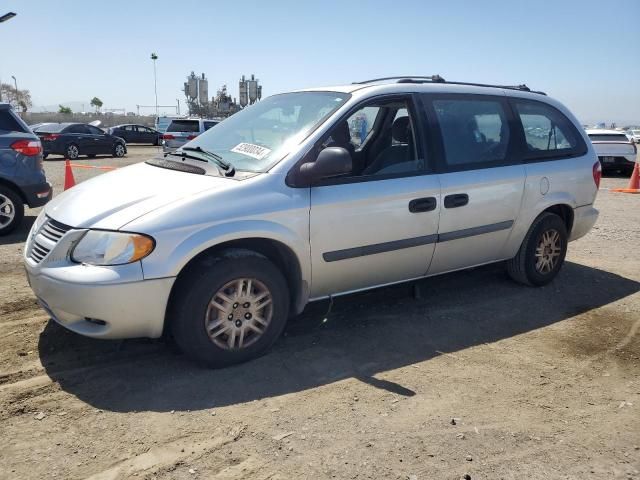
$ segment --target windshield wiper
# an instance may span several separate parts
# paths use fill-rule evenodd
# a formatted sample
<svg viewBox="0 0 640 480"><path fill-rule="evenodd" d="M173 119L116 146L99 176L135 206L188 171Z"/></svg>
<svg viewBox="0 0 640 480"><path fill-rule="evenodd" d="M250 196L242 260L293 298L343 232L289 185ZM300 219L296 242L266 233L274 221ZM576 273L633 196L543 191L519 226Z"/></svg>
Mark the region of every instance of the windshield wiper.
<svg viewBox="0 0 640 480"><path fill-rule="evenodd" d="M222 157L217 154L203 149L199 146L194 147L184 147L181 149L182 151L197 152L202 154L208 158L212 159L217 166L221 168L224 172L225 176L229 177L234 176L235 172L235 168L229 163L224 161Z"/></svg>

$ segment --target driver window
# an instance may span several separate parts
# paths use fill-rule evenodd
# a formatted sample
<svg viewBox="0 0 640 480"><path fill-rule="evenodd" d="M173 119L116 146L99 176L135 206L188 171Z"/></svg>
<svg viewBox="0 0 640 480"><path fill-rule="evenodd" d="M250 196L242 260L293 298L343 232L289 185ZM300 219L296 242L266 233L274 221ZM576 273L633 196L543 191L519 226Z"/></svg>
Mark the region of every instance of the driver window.
<svg viewBox="0 0 640 480"><path fill-rule="evenodd" d="M351 176L378 176L398 174L410 174L419 172L424 169L424 159L419 158L414 132L415 122L410 112L408 102L404 100L368 105L351 114L348 118L337 123L322 144L322 148L331 147L343 147L351 154L353 167Z"/></svg>

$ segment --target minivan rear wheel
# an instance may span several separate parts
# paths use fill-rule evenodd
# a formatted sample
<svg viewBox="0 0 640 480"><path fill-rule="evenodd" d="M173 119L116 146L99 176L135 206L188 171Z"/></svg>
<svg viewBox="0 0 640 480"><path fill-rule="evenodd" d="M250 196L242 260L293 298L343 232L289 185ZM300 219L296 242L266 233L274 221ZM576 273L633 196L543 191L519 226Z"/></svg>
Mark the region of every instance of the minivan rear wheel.
<svg viewBox="0 0 640 480"><path fill-rule="evenodd" d="M12 189L4 185L0 185L0 236L8 234L14 230L22 221L24 214L24 207L23 202L19 195Z"/></svg>
<svg viewBox="0 0 640 480"><path fill-rule="evenodd" d="M516 256L507 262L507 270L511 278L520 283L533 286L544 286L553 280L559 272L564 262L567 250L568 236L564 221L556 214L545 212L536 218L529 230Z"/></svg>
<svg viewBox="0 0 640 480"><path fill-rule="evenodd" d="M259 254L247 250L236 249L227 251L214 258L207 259L189 271L179 280L170 311L170 331L178 347L191 358L198 362L214 368L244 362L262 355L270 348L283 331L288 315L289 296L286 282L281 272L271 261Z"/></svg>

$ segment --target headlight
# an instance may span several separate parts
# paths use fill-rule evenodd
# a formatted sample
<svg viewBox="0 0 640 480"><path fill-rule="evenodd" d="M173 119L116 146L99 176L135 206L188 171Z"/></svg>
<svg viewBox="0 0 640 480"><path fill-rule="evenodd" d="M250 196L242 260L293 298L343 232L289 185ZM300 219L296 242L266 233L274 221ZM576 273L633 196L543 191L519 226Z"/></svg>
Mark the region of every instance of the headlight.
<svg viewBox="0 0 640 480"><path fill-rule="evenodd" d="M93 230L89 230L80 240L73 249L71 253L71 259L76 262L102 266L127 264L140 260L150 254L155 246L154 240L150 237L141 234Z"/></svg>

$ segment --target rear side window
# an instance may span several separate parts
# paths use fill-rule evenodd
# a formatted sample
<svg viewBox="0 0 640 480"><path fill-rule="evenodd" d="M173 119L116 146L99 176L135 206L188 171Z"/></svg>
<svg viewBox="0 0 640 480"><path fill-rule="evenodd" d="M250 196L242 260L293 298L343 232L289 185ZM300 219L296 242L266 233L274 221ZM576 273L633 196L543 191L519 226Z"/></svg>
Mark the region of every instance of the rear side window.
<svg viewBox="0 0 640 480"><path fill-rule="evenodd" d="M440 128L444 150L446 163L449 167L458 168L478 168L483 164L488 166L492 164L500 164L506 161L511 134L507 115L501 101L489 99L469 99L461 97L454 99L437 99L432 102Z"/></svg>
<svg viewBox="0 0 640 480"><path fill-rule="evenodd" d="M2 110L0 113L0 131L17 132L26 132L26 131L21 124L13 115L9 110Z"/></svg>
<svg viewBox="0 0 640 480"><path fill-rule="evenodd" d="M540 102L530 101L514 101L515 110L522 124L526 143L526 157L530 159L549 156L581 155L586 150L581 137L569 119L556 109Z"/></svg>
<svg viewBox="0 0 640 480"><path fill-rule="evenodd" d="M206 122L205 120L204 125L204 130L206 131L208 130L219 123L220 122Z"/></svg>
<svg viewBox="0 0 640 480"><path fill-rule="evenodd" d="M173 120L169 126L166 131L169 132L182 132L191 133L195 132L195 133L199 132L199 122L196 120Z"/></svg>

